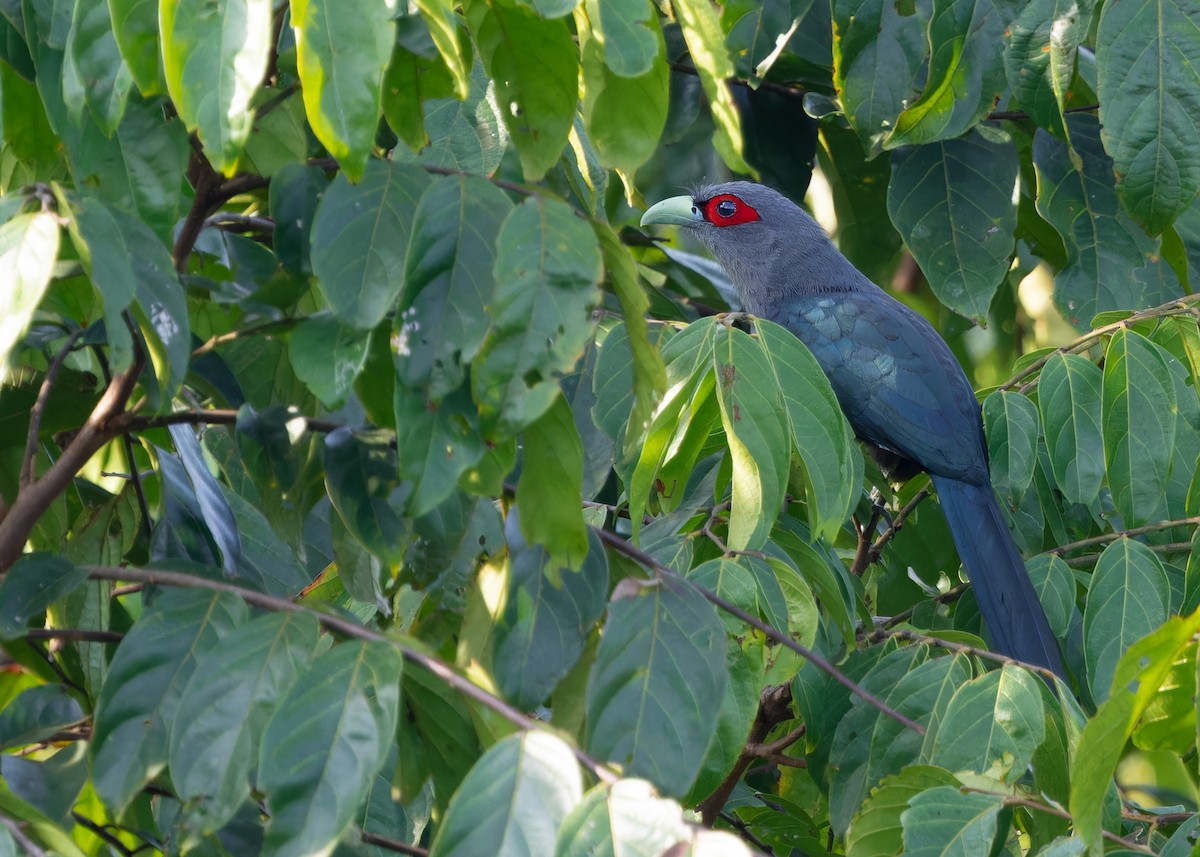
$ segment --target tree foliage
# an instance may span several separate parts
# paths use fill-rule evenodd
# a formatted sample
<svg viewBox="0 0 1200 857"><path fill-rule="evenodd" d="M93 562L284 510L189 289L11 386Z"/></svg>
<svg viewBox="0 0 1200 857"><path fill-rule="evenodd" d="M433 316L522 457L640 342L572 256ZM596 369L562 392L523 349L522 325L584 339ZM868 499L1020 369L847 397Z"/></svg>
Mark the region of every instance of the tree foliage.
<svg viewBox="0 0 1200 857"><path fill-rule="evenodd" d="M0 9L0 854L662 854L975 854L1190 853L1197 829L1197 633L1200 629L1200 330L1190 285L1200 262L1200 7L1192 0L914 0L670 0L210 0L10 0ZM1070 671L1070 685L993 655L925 477L892 486L862 454L815 360L786 330L740 315L720 270L689 247L656 243L633 227L643 206L697 180L732 174L761 178L801 200L819 164L823 217L850 260L934 319L979 384L994 481ZM1053 273L1053 309L1033 319L1016 286L1037 264ZM1039 327L1054 319L1075 329L1050 340Z"/></svg>

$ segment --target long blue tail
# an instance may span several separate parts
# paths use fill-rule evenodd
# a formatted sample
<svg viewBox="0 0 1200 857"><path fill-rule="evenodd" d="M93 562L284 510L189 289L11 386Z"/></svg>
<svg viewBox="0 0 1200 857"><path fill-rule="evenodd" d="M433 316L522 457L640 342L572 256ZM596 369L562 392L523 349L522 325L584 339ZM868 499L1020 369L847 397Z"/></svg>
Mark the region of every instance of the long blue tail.
<svg viewBox="0 0 1200 857"><path fill-rule="evenodd" d="M966 567L982 614L996 650L1019 660L1049 668L1065 679L1065 673L1057 643L990 484L979 486L944 477L931 476L960 556Z"/></svg>

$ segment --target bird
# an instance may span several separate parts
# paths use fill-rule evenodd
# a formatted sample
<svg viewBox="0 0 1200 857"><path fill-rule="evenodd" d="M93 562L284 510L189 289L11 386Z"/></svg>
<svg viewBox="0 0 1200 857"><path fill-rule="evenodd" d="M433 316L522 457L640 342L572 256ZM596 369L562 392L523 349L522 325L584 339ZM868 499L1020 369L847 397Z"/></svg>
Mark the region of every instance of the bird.
<svg viewBox="0 0 1200 857"><path fill-rule="evenodd" d="M688 194L665 199L647 208L640 225L662 224L683 227L695 235L729 276L746 313L784 326L806 346L823 370L850 425L888 479L901 482L921 471L928 472L973 589L994 649L1017 660L1045 668L1065 679L1060 650L993 489L980 407L971 384L947 344L925 318L882 290L840 253L821 226L798 205L769 187L744 180L698 187Z"/></svg>

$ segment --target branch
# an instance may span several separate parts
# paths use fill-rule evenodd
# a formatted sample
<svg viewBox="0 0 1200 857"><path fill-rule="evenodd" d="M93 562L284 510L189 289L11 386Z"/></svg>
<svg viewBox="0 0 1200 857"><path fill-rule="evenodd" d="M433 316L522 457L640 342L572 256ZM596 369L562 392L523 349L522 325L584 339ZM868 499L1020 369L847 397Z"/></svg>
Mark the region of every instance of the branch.
<svg viewBox="0 0 1200 857"><path fill-rule="evenodd" d="M951 603L959 599L969 589L969 584L962 583L932 598L934 603ZM915 610L915 605L888 618L883 624L882 628L891 628L911 618Z"/></svg>
<svg viewBox="0 0 1200 857"><path fill-rule="evenodd" d="M998 663L1023 667L1046 678L1052 688L1056 681L1062 681L1052 670L1038 665L1018 660L1014 658L985 649L955 642L909 630L882 628L874 631L865 637L865 641L869 644L877 643L890 638L900 639L916 643L923 643L957 653L970 655Z"/></svg>
<svg viewBox="0 0 1200 857"><path fill-rule="evenodd" d="M1189 542L1175 542L1160 544L1149 544L1144 546L1156 553L1165 554L1190 551L1193 543ZM1095 553L1090 553L1064 560L1069 567L1086 567L1095 563L1101 554Z"/></svg>
<svg viewBox="0 0 1200 857"><path fill-rule="evenodd" d="M1200 516L1194 516L1185 518L1165 521L1087 538L1051 549L1047 553L1061 556L1067 552L1110 542L1124 538L1136 536L1171 528L1185 526L1200 526Z"/></svg>
<svg viewBox="0 0 1200 857"><path fill-rule="evenodd" d="M285 319L276 319L234 330L224 334L215 334L194 349L191 355L193 359L214 350L218 346L241 338L268 332L278 329L285 329L296 326L310 317L306 315L290 317Z"/></svg>
<svg viewBox="0 0 1200 857"><path fill-rule="evenodd" d="M405 843L395 839L381 835L362 831L361 836L361 841L390 851L415 857L426 857L429 853L427 849Z"/></svg>
<svg viewBox="0 0 1200 857"><path fill-rule="evenodd" d="M867 564L877 562L887 544L902 528L907 518L923 500L931 495L931 488L927 486L915 494L897 513L890 521L888 526L868 550Z"/></svg>
<svg viewBox="0 0 1200 857"><path fill-rule="evenodd" d="M388 644L397 649L406 660L423 668L466 697L491 710L522 730L546 727L457 673L442 661L392 638L337 616L326 614L304 605L226 583L179 572L99 566L86 566L89 577L96 580L130 581L183 588L199 588L236 595L249 605L271 611L311 614L329 631L351 638ZM576 747L571 746L576 759L602 783L616 782L617 775L604 764L594 759Z"/></svg>
<svg viewBox="0 0 1200 857"><path fill-rule="evenodd" d="M274 232L276 225L274 220L268 217L256 216L227 212L219 212L207 218L202 225L202 229L210 226L225 229L232 232L258 232L269 234Z"/></svg>
<svg viewBox="0 0 1200 857"><path fill-rule="evenodd" d="M654 571L658 575L676 580L691 587L715 606L761 632L767 637L799 654L865 702L918 734L925 734L925 727L893 709L884 702L858 685L819 653L798 643L786 634L765 623L723 598L691 581L687 581L649 554L614 533L602 529L592 528L600 540L619 553Z"/></svg>
<svg viewBox="0 0 1200 857"><path fill-rule="evenodd" d="M80 328L70 334L66 342L56 354L49 366L29 415L30 420L28 429L25 449L19 474L19 491L23 491L34 482L37 441L44 412L61 367L80 337L86 332L87 328Z"/></svg>
<svg viewBox="0 0 1200 857"><path fill-rule="evenodd" d="M119 643L124 638L124 634L118 632L102 630L43 628L39 629L31 628L26 630L22 637L29 639L40 639L61 640L75 642Z"/></svg>
<svg viewBox="0 0 1200 857"><path fill-rule="evenodd" d="M968 786L962 786L961 791L968 793L974 793L1000 797L1004 798L1005 806L1018 806L1052 815L1074 823L1074 819L1069 813L1057 807L1025 797L1000 793ZM1103 837L1128 849L1141 853L1152 855L1157 853L1142 845L1127 838L1120 837L1106 830L1102 830Z"/></svg>

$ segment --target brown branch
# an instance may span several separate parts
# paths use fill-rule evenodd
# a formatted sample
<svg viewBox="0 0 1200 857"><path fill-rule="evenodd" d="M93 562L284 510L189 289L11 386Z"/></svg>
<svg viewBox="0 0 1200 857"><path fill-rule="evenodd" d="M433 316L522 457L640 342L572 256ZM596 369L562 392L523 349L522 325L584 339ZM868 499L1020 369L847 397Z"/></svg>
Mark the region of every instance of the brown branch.
<svg viewBox="0 0 1200 857"><path fill-rule="evenodd" d="M857 684L819 653L800 644L786 634L763 622L732 603L707 589L685 580L668 567L641 549L614 533L593 527L599 539L611 548L658 574L688 585L719 609L737 618L776 642L799 654L863 701L910 729L920 734L925 734L925 727L897 711Z"/></svg>
<svg viewBox="0 0 1200 857"><path fill-rule="evenodd" d="M858 535L858 541L855 555L849 570L850 574L860 578L872 560L873 555L877 560L879 553L873 550L872 537L883 513L882 507L875 507L866 525L859 526L856 519L855 524Z"/></svg>
<svg viewBox="0 0 1200 857"><path fill-rule="evenodd" d="M19 473L19 491L23 491L34 481L37 441L44 412L61 367L80 337L87 331L85 327L71 333L66 342L57 353L49 365L34 404L30 411L26 444Z"/></svg>
<svg viewBox="0 0 1200 857"><path fill-rule="evenodd" d="M124 637L123 633L101 630L70 629L44 628L40 629L27 629L23 636L28 639L41 639L60 640L76 642L119 643Z"/></svg>
<svg viewBox="0 0 1200 857"><path fill-rule="evenodd" d="M97 566L86 566L89 577L96 580L131 581L182 588L199 588L236 595L249 605L272 611L311 614L329 631L351 638L388 644L397 649L406 660L428 671L462 695L491 710L522 730L544 728L542 724L457 673L442 661L392 638L338 616L322 613L308 606L223 582L178 572L144 569ZM617 775L605 765L572 745L575 758L602 783L616 782Z"/></svg>
<svg viewBox="0 0 1200 857"><path fill-rule="evenodd" d="M392 838L364 831L360 834L362 842L374 845L390 851L415 857L425 857L429 854L428 850L421 847L408 844Z"/></svg>
<svg viewBox="0 0 1200 857"><path fill-rule="evenodd" d="M986 116L985 119L996 121L1000 120L1019 121L1028 120L1032 118L1025 111L993 111ZM1090 104L1063 109L1063 114L1070 114L1098 111L1100 104Z"/></svg>
<svg viewBox="0 0 1200 857"><path fill-rule="evenodd" d="M1110 542L1125 538L1182 526L1200 526L1200 515L1185 518L1165 521L1140 527L1117 531L1088 538L1056 547L1046 552L1060 556L1067 552Z"/></svg>
<svg viewBox="0 0 1200 857"><path fill-rule="evenodd" d="M1156 553L1166 554L1168 553L1187 552L1191 551L1192 543L1188 542L1174 542L1162 544L1149 544L1144 546ZM1100 553L1091 553L1064 560L1068 566L1073 568L1086 567L1097 562L1100 557Z"/></svg>
<svg viewBox="0 0 1200 857"><path fill-rule="evenodd" d="M867 564L877 562L886 546L902 528L907 518L923 500L931 495L931 488L927 486L918 492L893 516L885 530L871 546L868 552Z"/></svg>
<svg viewBox="0 0 1200 857"><path fill-rule="evenodd" d="M735 78L729 78L725 82L732 85L772 92L790 97L803 98L807 92L804 88L770 81L761 81L755 88L750 82ZM672 71L693 76L699 76L699 71L695 67L677 61L668 63L668 66Z"/></svg>
<svg viewBox="0 0 1200 857"><path fill-rule="evenodd" d="M1068 821L1074 822L1073 817L1067 812L1057 807L1021 796L997 793L989 790L966 786L961 786L960 790L967 793L975 793L999 797L1003 797L1003 801L1006 806L1018 806L1052 815ZM1139 853L1152 854L1157 853L1132 840L1118 836L1106 830L1102 830L1103 838Z"/></svg>
<svg viewBox="0 0 1200 857"><path fill-rule="evenodd" d="M900 639L916 643L923 643L957 653L970 655L998 663L1023 667L1046 678L1052 688L1056 681L1061 681L1060 677L1054 672L1046 667L1022 661L990 650L951 641L913 631L884 628L880 628L865 636L865 641L869 644L878 643L890 638Z"/></svg>
<svg viewBox="0 0 1200 857"><path fill-rule="evenodd" d="M959 599L969 588L969 584L962 583L932 598L934 603L951 603ZM891 628L911 618L915 610L915 605L888 618L882 627Z"/></svg>
<svg viewBox="0 0 1200 857"><path fill-rule="evenodd" d="M192 205L177 236L172 255L176 271L181 274L186 271L187 261L202 230L206 219L220 204L218 197L221 179L206 158L195 135L191 136L193 149L188 171L193 183L194 195Z"/></svg>
<svg viewBox="0 0 1200 857"><path fill-rule="evenodd" d="M697 808L705 825L711 827L749 766L760 755L751 751L751 747L758 747L775 726L794 717L789 707L792 700L790 686L785 684L766 688L762 691L757 712L745 745L733 767L714 791L698 804Z"/></svg>

